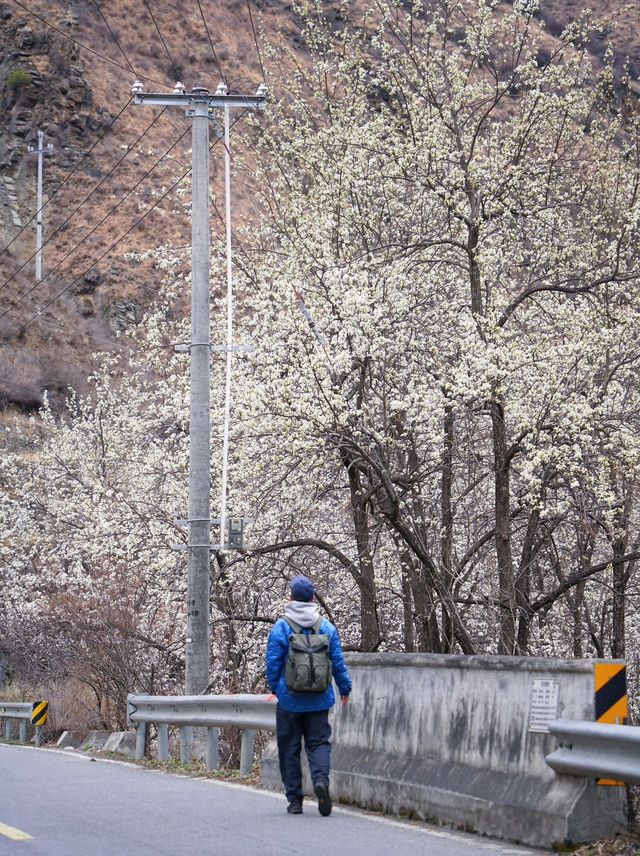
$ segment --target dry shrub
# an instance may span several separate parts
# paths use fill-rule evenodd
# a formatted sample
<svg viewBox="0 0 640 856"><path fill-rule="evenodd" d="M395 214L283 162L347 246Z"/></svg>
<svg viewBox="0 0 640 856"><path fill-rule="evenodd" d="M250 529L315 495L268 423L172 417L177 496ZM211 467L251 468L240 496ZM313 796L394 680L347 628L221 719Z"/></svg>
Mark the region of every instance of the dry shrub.
<svg viewBox="0 0 640 856"><path fill-rule="evenodd" d="M96 700L91 690L83 683L72 678L56 681L42 687L42 698L49 699L49 717L47 725L47 733L52 738L57 738L65 730L73 730L86 731L105 728L100 712L96 708Z"/></svg>
<svg viewBox="0 0 640 856"><path fill-rule="evenodd" d="M32 703L36 701L47 700L49 704L48 720L43 733L46 742L56 741L64 730L86 731L104 728L104 724L96 707L96 701L89 687L76 680L72 678L33 686L21 682L13 681L2 692L2 699L6 701Z"/></svg>

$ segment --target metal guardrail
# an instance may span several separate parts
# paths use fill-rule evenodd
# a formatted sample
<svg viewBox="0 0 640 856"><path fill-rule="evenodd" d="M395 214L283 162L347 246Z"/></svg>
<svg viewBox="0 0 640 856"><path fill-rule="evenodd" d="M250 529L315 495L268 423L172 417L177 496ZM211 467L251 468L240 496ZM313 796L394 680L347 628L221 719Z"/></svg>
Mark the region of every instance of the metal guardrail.
<svg viewBox="0 0 640 856"><path fill-rule="evenodd" d="M5 740L13 740L13 722L18 719L19 725L19 743L27 744L28 725L32 722L33 704L28 702L10 702L0 700L0 720L4 719L5 723ZM42 740L42 726L36 726L35 730L36 740L36 745L40 747Z"/></svg>
<svg viewBox="0 0 640 856"><path fill-rule="evenodd" d="M612 779L640 785L640 727L624 725L614 725L579 721L557 720L549 723L549 731L559 739L559 744L555 751L546 756L546 763L559 773L591 778L591 777Z"/></svg>
<svg viewBox="0 0 640 856"><path fill-rule="evenodd" d="M128 722L136 727L136 746L135 759L140 760L145 756L146 726L151 723L156 725L158 737L158 761L168 761L168 729L170 725L179 726L181 763L187 764L191 756L192 736L192 727L207 727L207 766L211 771L219 768L219 727L232 726L242 730L240 769L241 775L248 775L252 769L255 730L276 731L276 701L269 695L152 696L128 694Z"/></svg>

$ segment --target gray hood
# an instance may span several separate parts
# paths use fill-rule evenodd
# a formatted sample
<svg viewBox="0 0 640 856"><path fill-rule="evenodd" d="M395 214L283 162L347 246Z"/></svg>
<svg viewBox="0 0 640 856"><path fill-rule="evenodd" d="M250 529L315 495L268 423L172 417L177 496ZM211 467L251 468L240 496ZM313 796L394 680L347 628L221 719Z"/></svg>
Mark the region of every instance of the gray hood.
<svg viewBox="0 0 640 856"><path fill-rule="evenodd" d="M319 613L317 607L313 602L289 601L284 611L284 615L302 628L312 627L319 617Z"/></svg>

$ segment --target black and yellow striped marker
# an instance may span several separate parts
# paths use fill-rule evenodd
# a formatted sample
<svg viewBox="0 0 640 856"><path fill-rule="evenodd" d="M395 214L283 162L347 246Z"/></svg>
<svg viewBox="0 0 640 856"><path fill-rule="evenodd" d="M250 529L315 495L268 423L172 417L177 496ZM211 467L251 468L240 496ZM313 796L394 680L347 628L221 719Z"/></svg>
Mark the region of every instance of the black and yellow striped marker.
<svg viewBox="0 0 640 856"><path fill-rule="evenodd" d="M47 723L48 713L48 708L49 702L46 700L33 702L31 718L31 724L35 726L42 726Z"/></svg>
<svg viewBox="0 0 640 856"><path fill-rule="evenodd" d="M595 722L610 724L626 724L628 716L628 702L626 678L626 664L619 662L595 662L594 667L595 713ZM606 779L598 779L596 784L622 786L623 782Z"/></svg>

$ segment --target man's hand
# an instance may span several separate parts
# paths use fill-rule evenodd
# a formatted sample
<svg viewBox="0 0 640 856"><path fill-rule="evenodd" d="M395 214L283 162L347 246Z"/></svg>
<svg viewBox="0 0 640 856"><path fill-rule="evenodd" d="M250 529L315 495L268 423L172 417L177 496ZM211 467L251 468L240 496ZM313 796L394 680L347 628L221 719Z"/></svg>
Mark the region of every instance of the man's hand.
<svg viewBox="0 0 640 856"><path fill-rule="evenodd" d="M277 699L276 695L274 693L270 693L264 696L265 701L276 701Z"/></svg>
<svg viewBox="0 0 640 856"><path fill-rule="evenodd" d="M348 704L349 700L349 695L345 695L341 696L341 703L344 707L345 706Z"/></svg>

